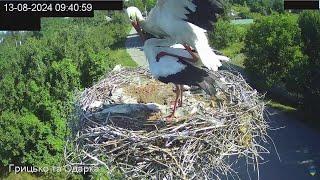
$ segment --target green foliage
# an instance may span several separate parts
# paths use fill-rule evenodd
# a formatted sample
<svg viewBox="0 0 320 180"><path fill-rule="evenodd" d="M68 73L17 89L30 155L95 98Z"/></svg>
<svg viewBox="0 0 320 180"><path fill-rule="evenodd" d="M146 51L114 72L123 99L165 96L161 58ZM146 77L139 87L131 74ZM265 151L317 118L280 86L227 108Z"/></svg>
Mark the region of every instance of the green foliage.
<svg viewBox="0 0 320 180"><path fill-rule="evenodd" d="M80 73L75 65L72 61L71 59L66 59L66 58L59 61L53 61L50 68L48 74L49 72L48 82L52 88L51 87L50 95L54 96L56 100L65 101L69 99L73 96L72 94L75 90L80 88L79 77L80 77Z"/></svg>
<svg viewBox="0 0 320 180"><path fill-rule="evenodd" d="M320 115L318 108L320 105L320 13L316 11L306 11L301 13L299 17L298 23L301 30L301 37L303 44L303 53L307 56L306 60L298 64L295 68L296 73L293 71L290 78L298 81L291 81L291 87L294 86L298 87L295 91L299 90L302 94L304 98L304 109L308 111L311 114L316 115ZM294 91L294 87L290 89Z"/></svg>
<svg viewBox="0 0 320 180"><path fill-rule="evenodd" d="M274 0L272 4L272 10L280 13L284 13L285 12L284 9L284 1L282 0Z"/></svg>
<svg viewBox="0 0 320 180"><path fill-rule="evenodd" d="M269 11L270 13L271 1L269 0L262 0L260 1L253 1L249 3L250 8L252 12L258 12L262 14L267 15L268 13Z"/></svg>
<svg viewBox="0 0 320 180"><path fill-rule="evenodd" d="M248 18L252 18L251 16L251 12L249 7L245 4L246 5L240 5L236 4L232 6L232 10L236 12L237 14L238 12L238 16L244 19Z"/></svg>
<svg viewBox="0 0 320 180"><path fill-rule="evenodd" d="M301 37L304 44L304 46L303 50L306 55L308 55L310 63L312 63L316 65L320 65L320 49L319 51L320 43L320 13L316 11L306 11L300 14L298 22L301 29Z"/></svg>
<svg viewBox="0 0 320 180"><path fill-rule="evenodd" d="M283 15L274 15L265 17L257 21L251 28L246 35L244 52L247 58L245 62L246 69L256 83L257 86L264 89L267 89L279 83L283 83L289 72L294 66L298 62L302 60L303 56L300 49L300 30L297 24L296 16L285 14Z"/></svg>
<svg viewBox="0 0 320 180"><path fill-rule="evenodd" d="M120 49L111 50L112 57L111 55L111 57L113 61L118 62L118 64L120 64L125 65L129 67L134 67L138 65L133 61L128 53L126 53L126 50L122 48L118 48Z"/></svg>
<svg viewBox="0 0 320 180"><path fill-rule="evenodd" d="M53 163L58 164L61 160L61 156L58 154L63 152L63 140L55 137L49 124L41 121L33 114L29 112L26 112L21 115L17 115L16 113L5 111L0 117L0 130L1 136L0 145L2 148L0 152L1 165L2 164L6 166L9 164L31 164L41 166Z"/></svg>
<svg viewBox="0 0 320 180"><path fill-rule="evenodd" d="M133 6L137 7L140 11L143 11L145 9L145 5L143 4L142 0L130 0L126 2L125 1L125 5L126 7Z"/></svg>
<svg viewBox="0 0 320 180"><path fill-rule="evenodd" d="M231 0L231 3L235 4L241 18L242 17L242 15L245 15L247 19L248 17L252 18L252 14L248 12L248 7L250 10L250 12L264 14L262 15L267 15L272 13L273 12L283 13L284 11L284 1L282 0L258 0L260 1L254 0ZM242 6L244 7L242 8L240 8L239 5ZM241 14L244 13L246 13L245 14Z"/></svg>
<svg viewBox="0 0 320 180"><path fill-rule="evenodd" d="M44 166L59 165L63 162L63 149L65 142L65 138L68 133L67 120L73 109L73 105L75 92L91 85L118 64L134 66L135 64L122 48L130 25L125 14L120 12L97 11L94 18L54 18L42 19L42 30L38 32L10 32L4 36L4 41L0 45L0 167L1 171L7 164ZM106 16L111 17L111 21L106 21Z"/></svg>
<svg viewBox="0 0 320 180"><path fill-rule="evenodd" d="M31 174L27 173L21 173L15 174L13 171L12 174L11 172L7 178L6 176L6 180L37 180L39 179L35 176Z"/></svg>
<svg viewBox="0 0 320 180"><path fill-rule="evenodd" d="M49 173L47 173L40 176L34 173L29 173L25 172L19 173L12 172L8 175L5 177L4 175L5 179L6 180L42 180L53 179L53 176L55 180L64 180L68 179L77 180L83 180L84 178L81 174L69 173L65 171L61 171L63 172ZM1 174L0 176L1 178Z"/></svg>
<svg viewBox="0 0 320 180"><path fill-rule="evenodd" d="M126 7L133 6L137 7L139 9L143 12L146 10L149 11L154 7L157 1L155 0L130 0L125 3Z"/></svg>
<svg viewBox="0 0 320 180"><path fill-rule="evenodd" d="M105 52L106 51L102 51L98 53L91 53L88 58L84 63L82 68L82 79L83 77L82 81L85 82L87 87L91 86L94 82L98 80L98 78L102 76L106 72L112 69L116 63L115 61L110 60L109 53Z"/></svg>
<svg viewBox="0 0 320 180"><path fill-rule="evenodd" d="M234 25L227 21L219 20L214 26L214 30L210 35L210 41L211 45L219 49L222 49L227 47L234 43L238 43L242 41L243 41L244 38L247 31L247 25Z"/></svg>
<svg viewBox="0 0 320 180"><path fill-rule="evenodd" d="M113 170L112 172L109 170L103 167L101 168L99 168L99 170L93 173L91 178L93 179L106 180L120 180L124 179L124 178L120 171L118 170Z"/></svg>
<svg viewBox="0 0 320 180"><path fill-rule="evenodd" d="M143 0L144 4L146 7L147 11L150 11L155 5L157 1L155 0Z"/></svg>

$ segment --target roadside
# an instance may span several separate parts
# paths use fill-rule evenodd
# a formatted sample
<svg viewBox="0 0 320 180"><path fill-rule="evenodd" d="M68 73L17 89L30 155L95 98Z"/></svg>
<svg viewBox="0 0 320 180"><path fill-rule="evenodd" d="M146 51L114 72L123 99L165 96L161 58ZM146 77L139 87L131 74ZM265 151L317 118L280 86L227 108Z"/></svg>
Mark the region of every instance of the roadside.
<svg viewBox="0 0 320 180"><path fill-rule="evenodd" d="M142 48L143 46L143 44L134 28L132 28L127 37L125 44L126 50L127 52L131 57L138 65L139 66L148 66L148 64Z"/></svg>
<svg viewBox="0 0 320 180"><path fill-rule="evenodd" d="M260 169L260 180L270 180L268 179L277 180L287 179L294 180L313 180L320 179L320 145L318 141L320 138L320 133L316 130L306 125L305 123L301 122L301 119L293 114L284 113L268 107L267 112L267 116L269 124L271 128L268 133L272 140L268 139L268 143L264 145L270 152L270 154L261 154L264 160L260 160L259 171ZM235 166L235 170L238 171L238 174L241 179L250 179L248 173L252 179L257 179L257 172L250 167L249 168L249 174L247 171L247 167L243 165L244 159L241 159Z"/></svg>

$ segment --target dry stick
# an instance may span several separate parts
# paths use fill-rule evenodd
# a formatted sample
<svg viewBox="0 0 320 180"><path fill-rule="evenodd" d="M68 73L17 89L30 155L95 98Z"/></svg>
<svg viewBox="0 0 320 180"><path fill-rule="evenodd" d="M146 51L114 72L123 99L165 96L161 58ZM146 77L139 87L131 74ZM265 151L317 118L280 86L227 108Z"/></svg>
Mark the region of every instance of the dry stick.
<svg viewBox="0 0 320 180"><path fill-rule="evenodd" d="M237 76L225 71L212 72L219 78L221 77L225 78L225 85L229 88L222 90L230 104L224 102L221 109L205 107L205 103L201 103L197 106L198 112L192 116L184 116L187 120L180 123L173 124L168 127L160 127L156 126L157 130L149 132L143 131L134 131L129 129L117 127L115 124L107 124L114 118L109 112L103 123L99 123L92 117L87 117L98 110L88 110L87 113L82 113L78 115L84 124L79 131L81 135L75 140L76 146L90 153L91 156L102 162L99 158L102 154L109 154L109 164L117 165L123 172L126 176L143 178L158 177L187 179L199 176L210 178L219 177L213 170L217 170L217 173L230 174L232 178L235 178L236 173L232 170L230 165L223 161L226 156L235 155L244 156L252 160L257 163L258 158L261 158L260 154L268 153L267 149L258 143L258 138L266 143L266 130L268 127L263 116L264 104L260 102L261 97L245 81L241 76ZM146 78L150 75L146 70L141 68L133 70L125 69L120 72L111 72L107 78L94 86L90 89L85 90L81 97L79 107L87 107L96 100L100 100L109 103L120 103L122 102L112 101L104 91L121 87L128 84L133 83L133 77ZM65 157L69 163L73 162L76 158L80 158L82 163L90 164L90 157L82 153L71 153L65 152ZM245 135L250 133L252 140L248 147L242 146L239 142ZM140 122L134 117L117 116L127 122ZM239 130L240 127L245 127L249 130L243 134ZM243 121L241 115L249 115L250 120ZM167 168L156 171L158 169L157 164ZM195 102L187 98L188 105ZM131 165L129 160L133 160L136 164ZM169 143L169 147L163 146L163 143ZM178 172L183 173L182 177Z"/></svg>
<svg viewBox="0 0 320 180"><path fill-rule="evenodd" d="M82 152L84 153L89 157L95 161L96 161L104 166L108 169L108 168L107 164L95 157L91 155L83 150Z"/></svg>

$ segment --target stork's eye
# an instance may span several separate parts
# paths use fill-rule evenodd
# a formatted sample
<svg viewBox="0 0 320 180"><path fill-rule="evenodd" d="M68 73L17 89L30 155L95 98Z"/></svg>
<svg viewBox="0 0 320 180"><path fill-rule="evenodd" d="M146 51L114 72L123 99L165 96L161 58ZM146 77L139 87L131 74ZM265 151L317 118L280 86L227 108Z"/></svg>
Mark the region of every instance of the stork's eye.
<svg viewBox="0 0 320 180"><path fill-rule="evenodd" d="M131 14L131 16L129 16L129 18L132 22L134 19L134 18Z"/></svg>

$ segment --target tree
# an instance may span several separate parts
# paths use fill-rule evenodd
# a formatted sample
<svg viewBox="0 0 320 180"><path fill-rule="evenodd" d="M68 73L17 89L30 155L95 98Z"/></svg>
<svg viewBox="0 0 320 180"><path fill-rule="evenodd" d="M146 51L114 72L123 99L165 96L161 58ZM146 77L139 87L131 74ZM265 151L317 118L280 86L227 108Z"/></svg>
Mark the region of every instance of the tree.
<svg viewBox="0 0 320 180"><path fill-rule="evenodd" d="M299 80L300 84L298 84L300 88L304 98L304 104L305 110L314 115L317 114L319 115L318 107L320 106L320 13L315 11L306 11L300 14L298 22L301 29L301 37L303 44L303 53L307 55L307 59L299 68L302 73L297 77L297 75L293 76Z"/></svg>
<svg viewBox="0 0 320 180"><path fill-rule="evenodd" d="M11 162L17 165L33 165L37 166L46 165L59 165L63 159L63 149L68 131L67 124L68 118L73 107L75 93L83 88L88 86L105 74L117 64L126 61L119 61L118 57L128 57L118 55L115 51L126 55L124 51L118 51L123 45L125 38L130 26L124 13L103 11L95 13L95 18L48 18L42 20L42 31L35 33L11 33L5 35L5 39L0 45L0 167L0 171ZM111 15L112 21L106 21L106 14ZM22 43L17 46L17 41L22 41Z"/></svg>
<svg viewBox="0 0 320 180"><path fill-rule="evenodd" d="M300 30L297 24L297 21L295 16L288 14L281 15L277 14L275 15L265 17L257 21L248 32L245 38L245 43L244 52L247 58L244 63L248 72L251 76L253 80L259 88L268 89L279 83L284 83L289 71L294 67L295 63L301 61L303 57L300 47Z"/></svg>
<svg viewBox="0 0 320 180"><path fill-rule="evenodd" d="M284 5L283 7L284 1L282 0L231 0L232 3L237 4L244 6L248 6L252 12L260 13L265 15L270 14L273 12L271 11L275 11L279 13L283 13L284 11Z"/></svg>
<svg viewBox="0 0 320 180"><path fill-rule="evenodd" d="M131 0L129 1L128 1L125 3L126 7L133 6L137 7L140 11L144 11L145 7L145 6L142 0Z"/></svg>
<svg viewBox="0 0 320 180"><path fill-rule="evenodd" d="M303 48L304 54L308 55L310 63L314 64L315 65L320 65L320 49L319 51L320 43L320 13L315 11L304 11L304 12L300 14L298 22L301 29L302 40L304 45Z"/></svg>
<svg viewBox="0 0 320 180"><path fill-rule="evenodd" d="M59 140L54 137L51 131L52 131L49 125L40 121L35 115L27 111L20 115L16 113L5 111L0 117L0 143L1 149L0 154L1 164L6 166L9 164L14 164L19 165L24 164L40 166L46 165L54 163L58 164L61 160L58 153L62 153L63 148L64 147L60 145L58 152L54 146L53 142ZM56 154L56 156L52 156L52 154Z"/></svg>
<svg viewBox="0 0 320 180"><path fill-rule="evenodd" d="M103 51L96 54L95 53L91 53L90 52L89 57L82 68L83 69L82 72L82 80L87 83L85 87L89 87L108 71L112 70L116 63L110 59L110 54L107 52L103 52Z"/></svg>
<svg viewBox="0 0 320 180"><path fill-rule="evenodd" d="M210 41L211 45L215 47L215 48L222 49L227 47L234 43L240 42L243 41L244 38L247 31L247 29L245 26L237 25L232 24L228 21L219 20L218 22L214 24L214 30L211 34L210 32Z"/></svg>
<svg viewBox="0 0 320 180"><path fill-rule="evenodd" d="M140 11L144 12L145 10L149 12L155 5L157 1L158 0L131 0L126 2L125 1L125 5L126 7L133 6L137 7Z"/></svg>
<svg viewBox="0 0 320 180"><path fill-rule="evenodd" d="M272 5L272 10L280 13L284 13L284 1L282 0L273 0Z"/></svg>

